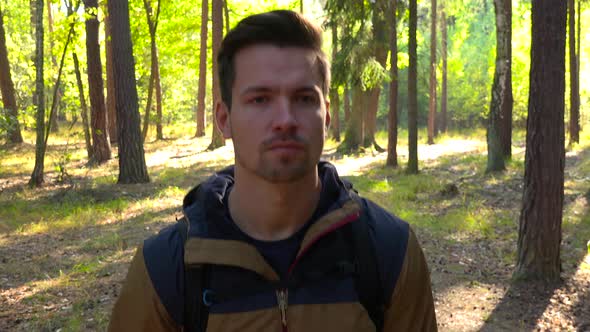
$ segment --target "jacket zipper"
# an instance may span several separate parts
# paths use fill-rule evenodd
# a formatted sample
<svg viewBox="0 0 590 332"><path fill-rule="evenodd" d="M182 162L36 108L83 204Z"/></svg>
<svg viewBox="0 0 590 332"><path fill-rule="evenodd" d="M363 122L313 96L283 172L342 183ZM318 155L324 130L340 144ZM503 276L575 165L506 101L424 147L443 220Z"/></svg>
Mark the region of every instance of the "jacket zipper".
<svg viewBox="0 0 590 332"><path fill-rule="evenodd" d="M288 330L287 323L287 319L288 297L288 289L284 288L276 291L276 295L279 309L281 316L282 330L283 332L287 332Z"/></svg>

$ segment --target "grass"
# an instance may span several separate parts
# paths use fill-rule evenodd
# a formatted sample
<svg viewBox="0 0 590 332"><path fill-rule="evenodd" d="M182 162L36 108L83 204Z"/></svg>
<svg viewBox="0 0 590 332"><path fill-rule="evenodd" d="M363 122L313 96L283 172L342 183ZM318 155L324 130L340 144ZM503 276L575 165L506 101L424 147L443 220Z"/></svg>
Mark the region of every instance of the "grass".
<svg viewBox="0 0 590 332"><path fill-rule="evenodd" d="M66 134L51 139L46 161L47 185L39 189L29 189L26 184L34 163L34 147L30 145L0 148L0 257L7 257L0 266L1 289L22 293L14 302L14 311L26 322L18 325L21 330L104 330L116 294L114 290L123 278L129 261L139 242L175 220L185 193L216 169L231 163L233 157L231 146L211 152L204 151L210 141L206 138L181 137L171 141L147 141L145 147L152 183L140 185L117 185L117 159L93 168L86 165L84 146ZM407 133L400 131L398 147L401 165L398 169L383 167L385 156L369 150L354 156L329 155L340 172L362 194L413 225L434 256L438 247L476 247L484 242L491 247L485 254L501 264L513 264L519 217L524 157L520 146L525 138L522 131L515 132L515 152L504 173L485 174L485 131L474 129L440 135L435 146L425 145L425 131L420 132L419 158L421 172L417 175L405 174ZM572 162L566 170L566 202L563 221L564 247L562 254L565 264L582 266L581 259L585 255L586 241L590 240L590 212L588 207L590 184L590 131L585 131L581 138L582 143L571 147L569 154ZM59 183L54 166L61 160L70 177ZM386 133L379 132L376 139L382 147L386 147ZM330 139L326 144L326 151L333 151L338 143ZM463 266L455 262L448 264L462 270ZM26 132L25 137L30 142L33 135ZM165 133L172 135L172 129L166 128ZM468 251L464 256L474 258Z"/></svg>

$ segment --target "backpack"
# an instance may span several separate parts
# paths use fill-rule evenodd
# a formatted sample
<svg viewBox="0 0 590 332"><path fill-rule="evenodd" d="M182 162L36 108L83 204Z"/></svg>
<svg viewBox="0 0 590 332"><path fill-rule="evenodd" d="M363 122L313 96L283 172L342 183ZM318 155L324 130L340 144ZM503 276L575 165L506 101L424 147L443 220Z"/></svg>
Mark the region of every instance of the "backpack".
<svg viewBox="0 0 590 332"><path fill-rule="evenodd" d="M354 262L351 267L355 286L360 302L368 313L375 326L377 331L381 331L384 323L385 300L384 288L380 277L376 250L370 235L367 221L368 217L364 208L359 219L349 224L351 228L349 234L355 255ZM198 265L185 266L185 284L184 295L185 299L184 312L184 331L195 332L206 332L210 303L207 298L207 289L209 285L210 267L207 263ZM184 217L178 220L178 224L183 243L188 239L188 220ZM357 200L363 205L355 194Z"/></svg>

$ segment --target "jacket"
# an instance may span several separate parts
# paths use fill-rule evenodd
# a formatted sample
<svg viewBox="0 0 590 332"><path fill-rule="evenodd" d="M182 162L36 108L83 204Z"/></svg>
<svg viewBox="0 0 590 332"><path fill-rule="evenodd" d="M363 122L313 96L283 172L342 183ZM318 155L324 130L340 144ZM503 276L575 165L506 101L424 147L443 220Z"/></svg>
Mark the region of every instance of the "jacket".
<svg viewBox="0 0 590 332"><path fill-rule="evenodd" d="M318 167L323 187L322 196L331 191L333 198L325 210L305 227L298 253L289 268L289 276L281 278L260 253L229 220L225 200L233 184L233 171L231 167L217 173L188 193L183 202L183 213L189 221L188 239L184 246L177 223L166 227L157 235L144 241L134 256L124 285L112 312L109 331L181 331L184 323L184 264L210 264L211 268L211 289L228 288L242 295L210 305L207 331L375 331L375 327L367 312L360 303L351 277L328 277L296 287L284 286L279 293L277 286L305 274L309 269L309 262L320 259L328 265L333 258L334 248L345 251L347 246L342 234L351 223L358 222L361 212L365 213L372 241L377 254L379 277L387 300L384 309L383 331L437 331L429 273L425 258L414 233L408 224L366 199L354 200L351 195L352 186L340 178L331 163L319 162ZM282 295L286 303L279 305Z"/></svg>

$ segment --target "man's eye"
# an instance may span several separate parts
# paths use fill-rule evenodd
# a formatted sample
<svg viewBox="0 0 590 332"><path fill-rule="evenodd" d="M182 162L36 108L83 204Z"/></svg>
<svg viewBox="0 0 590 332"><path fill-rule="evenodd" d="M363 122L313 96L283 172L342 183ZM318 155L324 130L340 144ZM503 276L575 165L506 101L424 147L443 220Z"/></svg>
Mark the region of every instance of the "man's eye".
<svg viewBox="0 0 590 332"><path fill-rule="evenodd" d="M268 98L264 96L260 96L252 98L251 98L249 102L253 104L262 104L268 102Z"/></svg>
<svg viewBox="0 0 590 332"><path fill-rule="evenodd" d="M309 104L315 104L316 102L316 97L311 95L301 95L296 98L296 101L300 103Z"/></svg>

